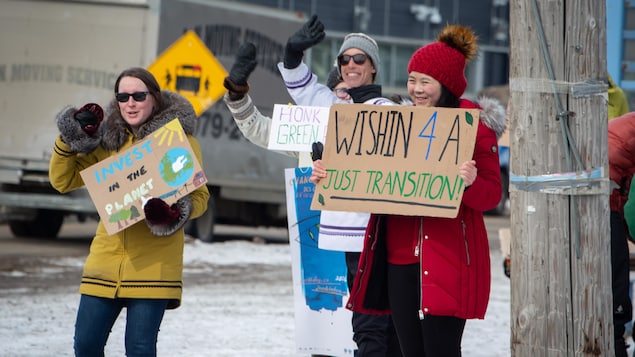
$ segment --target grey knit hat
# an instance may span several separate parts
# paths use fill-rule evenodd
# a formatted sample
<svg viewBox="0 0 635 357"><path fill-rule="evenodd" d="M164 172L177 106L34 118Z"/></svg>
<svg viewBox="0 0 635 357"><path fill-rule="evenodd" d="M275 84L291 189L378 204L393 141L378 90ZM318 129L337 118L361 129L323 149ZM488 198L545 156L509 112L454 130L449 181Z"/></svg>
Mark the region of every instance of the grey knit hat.
<svg viewBox="0 0 635 357"><path fill-rule="evenodd" d="M329 73L327 78L326 85L329 89L333 90L341 81L342 83L342 79L337 68L334 67Z"/></svg>
<svg viewBox="0 0 635 357"><path fill-rule="evenodd" d="M338 57L347 50L351 48L356 48L361 50L369 56L375 68L377 73L379 72L380 63L378 46L375 40L369 36L363 33L349 33L345 37L341 47L338 53ZM341 72L339 64L337 64L338 71Z"/></svg>

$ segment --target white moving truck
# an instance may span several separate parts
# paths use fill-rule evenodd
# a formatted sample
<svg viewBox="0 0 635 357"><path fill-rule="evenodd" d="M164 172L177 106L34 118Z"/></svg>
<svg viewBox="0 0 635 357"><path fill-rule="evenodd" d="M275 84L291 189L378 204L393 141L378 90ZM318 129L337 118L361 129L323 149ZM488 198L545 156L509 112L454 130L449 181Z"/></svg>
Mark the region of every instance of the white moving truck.
<svg viewBox="0 0 635 357"><path fill-rule="evenodd" d="M113 87L116 77L123 69L135 66L148 67L161 53L188 30L194 30L226 69L230 70L237 49L245 40L255 43L258 49L258 67L250 78L251 94L262 113L270 114L274 104L291 102L276 67L287 39L304 21L297 13L223 1L181 0L102 0L68 1L0 0L0 113L2 125L0 132L0 212L16 237L56 237L66 216L75 215L81 220L98 216L86 190L80 190L64 195L53 190L48 180L48 164L56 134L55 115L66 105L80 106L88 102L96 102L105 106L113 96ZM296 166L294 159L254 146L241 135L224 103L220 100L199 117L197 136L203 149L203 163L212 196L207 214L195 221L190 227L192 234L206 241L213 241L216 221L249 225L266 225L285 224L284 168ZM222 82L222 77L211 80Z"/></svg>

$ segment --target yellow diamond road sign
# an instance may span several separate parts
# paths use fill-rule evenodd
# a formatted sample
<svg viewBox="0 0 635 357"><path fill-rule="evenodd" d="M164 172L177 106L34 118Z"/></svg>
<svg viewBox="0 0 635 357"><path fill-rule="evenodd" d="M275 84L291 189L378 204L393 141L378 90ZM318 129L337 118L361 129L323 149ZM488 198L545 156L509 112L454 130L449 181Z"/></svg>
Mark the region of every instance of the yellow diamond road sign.
<svg viewBox="0 0 635 357"><path fill-rule="evenodd" d="M158 81L162 89L168 90L179 93L189 100L193 106L198 117L216 101L223 96L226 90L222 84L228 73L222 65L193 31L189 30L161 54L148 68Z"/></svg>

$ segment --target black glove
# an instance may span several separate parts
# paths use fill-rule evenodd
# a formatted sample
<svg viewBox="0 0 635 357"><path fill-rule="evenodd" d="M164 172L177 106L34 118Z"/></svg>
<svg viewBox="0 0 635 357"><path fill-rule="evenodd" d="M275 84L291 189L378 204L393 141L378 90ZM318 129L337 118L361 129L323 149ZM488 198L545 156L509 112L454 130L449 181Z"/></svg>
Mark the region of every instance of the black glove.
<svg viewBox="0 0 635 357"><path fill-rule="evenodd" d="M224 78L223 85L229 92L229 98L232 100L239 100L243 98L245 94L249 92L248 78L257 66L256 55L256 48L254 44L250 43L245 43L237 50L236 58L228 76Z"/></svg>
<svg viewBox="0 0 635 357"><path fill-rule="evenodd" d="M317 15L313 15L303 26L302 28L295 33L288 39L285 49L283 62L285 68L290 69L298 67L302 60L304 51L322 41L325 37L324 26L317 17Z"/></svg>
<svg viewBox="0 0 635 357"><path fill-rule="evenodd" d="M229 75L229 79L236 85L247 85L248 78L257 66L256 55L256 48L254 44L250 43L245 43L240 46L237 52L234 64L231 68Z"/></svg>
<svg viewBox="0 0 635 357"><path fill-rule="evenodd" d="M159 198L152 198L147 201L143 207L146 221L152 224L157 225L167 225L172 224L177 221L180 215L180 212L176 204L169 206L166 202Z"/></svg>
<svg viewBox="0 0 635 357"><path fill-rule="evenodd" d="M79 123L83 131L87 133L89 136L93 136L97 131L101 122L103 119L103 110L98 104L92 103L88 103L83 106L73 114L74 119Z"/></svg>
<svg viewBox="0 0 635 357"><path fill-rule="evenodd" d="M314 142L312 145L312 154L311 152L312 161L314 161L322 159L323 149L323 144L320 142Z"/></svg>

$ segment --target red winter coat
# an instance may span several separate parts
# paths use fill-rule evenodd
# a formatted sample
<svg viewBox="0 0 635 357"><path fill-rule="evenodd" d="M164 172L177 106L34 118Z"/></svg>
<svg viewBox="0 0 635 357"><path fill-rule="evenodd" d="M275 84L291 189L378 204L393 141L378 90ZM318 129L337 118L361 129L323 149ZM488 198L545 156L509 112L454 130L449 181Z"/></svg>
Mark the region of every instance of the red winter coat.
<svg viewBox="0 0 635 357"><path fill-rule="evenodd" d="M389 247L413 251L418 247L421 270L421 310L425 314L463 318L484 318L489 298L490 284L490 262L488 238L482 212L494 208L501 198L501 185L497 138L505 130L506 122L504 109L495 101L482 99L481 104L483 108L479 124L473 158L476 162L478 173L476 180L464 193L457 217L452 219L432 217L371 215L366 233L364 247L360 258L358 270L347 308L358 312L374 314L390 314L387 301L386 272L387 240L399 240L389 242ZM461 108L478 108L473 102L463 101ZM391 231L387 231L386 220L390 220Z"/></svg>
<svg viewBox="0 0 635 357"><path fill-rule="evenodd" d="M614 182L621 187L611 191L610 200L610 207L611 211L623 212L623 207L628 197L629 189L632 177L635 172L635 112L630 112L614 119L608 121L608 149L609 171L610 180Z"/></svg>

